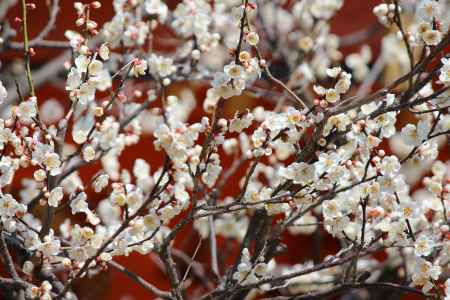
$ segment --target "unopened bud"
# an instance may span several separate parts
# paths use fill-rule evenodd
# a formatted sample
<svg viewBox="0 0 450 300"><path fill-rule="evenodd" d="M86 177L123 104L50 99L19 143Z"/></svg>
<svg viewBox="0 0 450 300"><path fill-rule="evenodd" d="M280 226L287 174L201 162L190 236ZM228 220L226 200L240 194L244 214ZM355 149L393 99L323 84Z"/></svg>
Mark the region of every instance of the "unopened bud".
<svg viewBox="0 0 450 300"><path fill-rule="evenodd" d="M99 117L103 116L104 112L102 107L96 107L95 110L95 116Z"/></svg>

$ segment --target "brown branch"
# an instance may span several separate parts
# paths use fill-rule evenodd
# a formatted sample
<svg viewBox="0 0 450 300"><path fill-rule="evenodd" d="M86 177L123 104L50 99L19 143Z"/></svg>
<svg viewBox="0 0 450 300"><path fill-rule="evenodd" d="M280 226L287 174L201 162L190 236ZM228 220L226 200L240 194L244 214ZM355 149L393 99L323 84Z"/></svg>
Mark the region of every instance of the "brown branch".
<svg viewBox="0 0 450 300"><path fill-rule="evenodd" d="M427 298L431 298L431 296L425 294L419 289L414 288L394 283L382 282L378 282L376 283L361 283L343 284L331 289L327 291L306 294L287 297L280 297L273 299L280 300L311 300L318 299L322 300L339 296L340 295L351 290L362 289L374 289L378 290L380 289L391 290L395 292L401 293L405 293L418 295Z"/></svg>
<svg viewBox="0 0 450 300"><path fill-rule="evenodd" d="M0 231L0 252L1 252L3 257L2 257L5 261L5 265L6 269L10 275L11 275L14 280L20 280L20 278L15 268L14 262L8 249L7 244L5 238L5 234L3 228L1 228Z"/></svg>
<svg viewBox="0 0 450 300"><path fill-rule="evenodd" d="M235 64L240 64L239 57L239 55L241 51L244 35L245 24L247 20L247 10L248 0L244 0L243 7L243 12L240 21L240 34L237 47L235 51Z"/></svg>
<svg viewBox="0 0 450 300"><path fill-rule="evenodd" d="M170 252L170 246L166 244L162 244L158 252L160 257L164 264L169 280L171 286L171 290L172 294L176 300L183 300L182 287L180 283L179 274Z"/></svg>
<svg viewBox="0 0 450 300"><path fill-rule="evenodd" d="M106 249L128 226L132 220L143 213L146 209L148 204L152 202L166 187L168 185L169 181L160 189L159 185L160 185L163 178L166 174L168 170L169 166L167 158L165 163L164 168L159 177L149 196L133 215L129 216L121 225L102 245L97 251L95 255L86 260L83 266L68 282L65 286L62 292L58 295L57 299L61 299L69 290L72 286L75 280L79 278L89 267L89 266L99 255L103 253Z"/></svg>
<svg viewBox="0 0 450 300"><path fill-rule="evenodd" d="M403 41L404 42L409 60L410 66L410 70L412 70L414 66L414 57L411 46L404 28L401 18L399 5L398 0L394 0L395 5L394 20L394 21L401 33ZM408 79L410 89L413 83L413 79L411 76L409 79L408 77Z"/></svg>
<svg viewBox="0 0 450 300"><path fill-rule="evenodd" d="M129 270L125 267L118 263L114 261L109 261L108 264L111 267L121 272L138 284L146 290L155 295L163 299L172 300L174 299L169 292L166 292L159 289L142 278L135 273Z"/></svg>

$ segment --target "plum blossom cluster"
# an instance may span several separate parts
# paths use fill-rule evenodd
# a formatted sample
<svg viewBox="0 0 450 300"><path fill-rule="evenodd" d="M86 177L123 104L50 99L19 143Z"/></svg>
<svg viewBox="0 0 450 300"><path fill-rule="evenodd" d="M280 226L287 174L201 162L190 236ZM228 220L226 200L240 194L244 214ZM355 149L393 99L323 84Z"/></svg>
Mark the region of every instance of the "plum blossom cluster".
<svg viewBox="0 0 450 300"><path fill-rule="evenodd" d="M17 42L5 40L5 51L24 51L23 82L0 78L0 252L6 277L0 277L0 292L14 299L78 299L73 287L81 279L114 268L143 286L153 296L163 299L242 299L270 293L294 298L309 294L318 299L365 288L373 299L380 297L373 288L450 300L450 164L448 160L450 127L450 65L449 4L445 1L384 1L372 9L385 33L380 54L357 41L360 51L348 54L342 51L343 38L334 33L331 21L344 4L344 0L271 1L237 0L218 1L184 0L172 4L161 0L113 0L113 18L101 25L96 20L106 2L74 2L75 29L65 31L65 46L72 56L64 63L63 82L64 98L46 100L34 91L42 80L32 80L40 72L30 67L35 48L52 46L52 41L29 39L26 21L36 4L23 2L21 49L16 49ZM131 254L158 258L171 289L164 291L115 261ZM198 244L194 252L179 248L180 240ZM299 252L310 246L317 255L306 260ZM315 241L293 249L291 240ZM197 262L199 249L208 254L205 261ZM333 245L334 252L322 248L321 240ZM189 262L185 269L175 256ZM294 256L287 264L285 255Z"/></svg>

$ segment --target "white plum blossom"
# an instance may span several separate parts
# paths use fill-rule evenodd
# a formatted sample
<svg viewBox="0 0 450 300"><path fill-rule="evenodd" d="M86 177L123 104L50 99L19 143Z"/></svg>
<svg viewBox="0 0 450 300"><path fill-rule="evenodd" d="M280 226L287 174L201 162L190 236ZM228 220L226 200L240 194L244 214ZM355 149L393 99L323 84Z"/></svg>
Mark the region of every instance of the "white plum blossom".
<svg viewBox="0 0 450 300"><path fill-rule="evenodd" d="M176 71L176 67L173 65L173 61L172 59L168 57L158 56L154 54L152 54L148 60L149 72L156 76L162 77L166 77L169 76Z"/></svg>
<svg viewBox="0 0 450 300"><path fill-rule="evenodd" d="M426 31L425 31L422 36L423 39L426 45L430 46L434 46L438 45L441 41L442 39L442 35L440 31L431 29Z"/></svg>
<svg viewBox="0 0 450 300"><path fill-rule="evenodd" d="M100 47L98 52L101 59L105 61L109 59L110 57L110 51L107 44L105 43L103 43Z"/></svg>
<svg viewBox="0 0 450 300"><path fill-rule="evenodd" d="M103 174L99 176L94 180L93 186L96 193L98 193L100 192L108 185L109 177L107 174Z"/></svg>
<svg viewBox="0 0 450 300"><path fill-rule="evenodd" d="M95 158L95 154L96 154L95 150L92 146L88 145L83 148L83 159L88 162L91 161L93 161Z"/></svg>
<svg viewBox="0 0 450 300"><path fill-rule="evenodd" d="M417 7L417 13L424 21L431 22L433 21L433 18L440 18L441 11L441 7L438 5L440 4L435 1L429 0L421 0L418 6Z"/></svg>
<svg viewBox="0 0 450 300"><path fill-rule="evenodd" d="M315 180L316 178L316 174L315 167L316 166L305 163L301 162L303 163L294 163L285 168L280 169L280 175L285 178L288 179L293 180L293 182L301 184L308 184Z"/></svg>
<svg viewBox="0 0 450 300"><path fill-rule="evenodd" d="M0 103L4 101L5 100L6 100L8 94L6 89L1 80L0 81Z"/></svg>
<svg viewBox="0 0 450 300"><path fill-rule="evenodd" d="M229 131L232 132L240 132L245 129L249 127L252 123L253 119L253 115L251 113L247 113L245 114L241 117L240 118L236 112L235 118L232 119L229 126Z"/></svg>
<svg viewBox="0 0 450 300"><path fill-rule="evenodd" d="M21 205L15 200L11 194L3 194L1 195L0 196L0 216L3 220L4 219L8 217L13 217L16 213L20 211Z"/></svg>
<svg viewBox="0 0 450 300"><path fill-rule="evenodd" d="M63 198L64 194L63 193L63 188L61 187L57 187L53 189L52 189L47 200L48 204L53 207L58 207L60 203Z"/></svg>
<svg viewBox="0 0 450 300"><path fill-rule="evenodd" d="M59 240L53 238L53 232L50 232L50 234L44 237L43 241L38 245L37 245L36 249L42 253L44 257L51 257L57 255L60 251L61 244Z"/></svg>
<svg viewBox="0 0 450 300"><path fill-rule="evenodd" d="M146 0L144 5L146 13L150 14L151 15L157 15L159 20L159 21L163 23L166 19L168 15L168 8L166 4L163 1L159 0Z"/></svg>
<svg viewBox="0 0 450 300"><path fill-rule="evenodd" d="M416 255L421 256L426 256L430 255L432 250L433 250L434 244L435 243L428 238L423 235L422 235L416 240L415 245L415 251Z"/></svg>
<svg viewBox="0 0 450 300"><path fill-rule="evenodd" d="M383 159L380 166L380 172L384 175L389 176L391 177L396 175L400 169L400 163L397 157L393 156L387 156L383 158Z"/></svg>
<svg viewBox="0 0 450 300"><path fill-rule="evenodd" d="M442 66L440 70L440 74L439 79L442 83L446 84L450 84L450 58L441 58Z"/></svg>
<svg viewBox="0 0 450 300"><path fill-rule="evenodd" d="M441 267L433 264L421 258L418 258L415 263L414 267L414 271L412 275L413 284L417 286L422 286L422 291L427 292L432 289L433 285L432 281L437 280L441 272Z"/></svg>
<svg viewBox="0 0 450 300"><path fill-rule="evenodd" d="M401 133L402 138L404 139L405 143L410 145L417 146L419 145L426 140L431 128L430 127L428 122L421 120L416 126L412 124L408 124L402 129Z"/></svg>
<svg viewBox="0 0 450 300"><path fill-rule="evenodd" d="M142 76L145 75L146 72L148 67L147 61L142 59L137 59L133 61L133 64L131 69L131 73L136 77Z"/></svg>
<svg viewBox="0 0 450 300"><path fill-rule="evenodd" d="M35 118L37 114L37 100L35 97L31 97L29 100L21 102L18 107L17 110L17 115L23 123L28 123L32 122L33 118Z"/></svg>
<svg viewBox="0 0 450 300"><path fill-rule="evenodd" d="M367 284L399 292L450 300L450 282L447 278L450 259L450 141L450 65L449 50L450 5L448 1L386 1L369 9L386 29L377 32L382 40L370 38L377 29L354 23L360 29L344 37L338 27L344 0L298 1L116 0L106 1L73 2L73 26L63 34L68 41L53 41L37 31L27 38L31 24L23 18L37 6L49 6L50 20L57 11L50 0L27 4L21 16L11 20L9 10L2 25L0 79L0 253L9 267L2 271L9 298L52 299L84 298L83 289L73 289L80 279L113 269L139 281L153 297L176 299L242 299L276 297L347 297ZM148 257L163 267L168 286L160 286L120 265L129 257ZM58 59L44 54L41 48L68 48ZM153 271L147 259L140 259L142 269ZM20 30L12 31L7 25L19 22ZM367 299L375 295L373 289L367 289ZM108 17L106 6L111 6L114 15ZM362 14L367 1L360 1ZM389 270L395 277L383 276Z"/></svg>

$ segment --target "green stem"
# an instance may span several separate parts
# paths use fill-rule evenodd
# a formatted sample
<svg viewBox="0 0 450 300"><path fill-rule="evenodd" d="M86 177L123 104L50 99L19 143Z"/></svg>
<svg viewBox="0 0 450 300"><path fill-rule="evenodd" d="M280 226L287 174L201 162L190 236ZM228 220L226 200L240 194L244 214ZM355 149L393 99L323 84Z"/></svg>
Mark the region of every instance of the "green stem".
<svg viewBox="0 0 450 300"><path fill-rule="evenodd" d="M26 68L26 74L30 92L31 96L35 96L33 81L31 73L30 62L29 41L28 37L27 20L27 11L26 0L22 0L22 11L23 25L24 47L25 60Z"/></svg>

